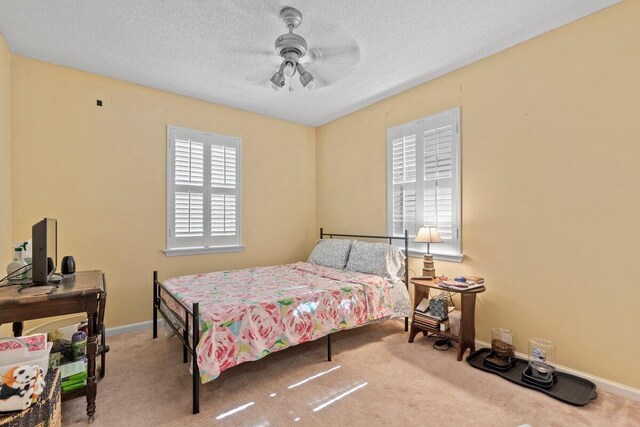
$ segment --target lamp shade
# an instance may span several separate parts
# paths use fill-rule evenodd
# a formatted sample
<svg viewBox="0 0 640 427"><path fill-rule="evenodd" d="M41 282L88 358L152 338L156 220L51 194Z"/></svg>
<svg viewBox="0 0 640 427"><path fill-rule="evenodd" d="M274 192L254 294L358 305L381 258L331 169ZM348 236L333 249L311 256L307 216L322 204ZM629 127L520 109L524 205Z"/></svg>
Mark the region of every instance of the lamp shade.
<svg viewBox="0 0 640 427"><path fill-rule="evenodd" d="M426 226L420 228L414 242L419 243L439 243L443 242L443 241L436 227L434 226Z"/></svg>

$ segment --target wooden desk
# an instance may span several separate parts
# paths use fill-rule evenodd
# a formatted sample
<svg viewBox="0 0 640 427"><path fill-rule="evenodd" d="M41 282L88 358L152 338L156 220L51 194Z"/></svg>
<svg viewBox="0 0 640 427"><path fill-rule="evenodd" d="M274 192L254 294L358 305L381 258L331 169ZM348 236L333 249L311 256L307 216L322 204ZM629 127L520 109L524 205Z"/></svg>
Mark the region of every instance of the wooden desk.
<svg viewBox="0 0 640 427"><path fill-rule="evenodd" d="M414 298L414 313L417 306L423 298L429 299L429 295L430 289L434 289L454 293L459 293L461 296L461 318L460 331L459 335L454 335L450 331L444 332L437 329L427 327L422 325L418 325L413 320L413 314L409 339L409 343L412 343L419 332L423 332L425 336L429 333L458 342L459 346L457 360L461 362L464 352L469 348L471 352L475 352L475 311L476 295L486 290L485 286L466 291L455 291L439 287L433 280L419 279L412 279L415 289Z"/></svg>
<svg viewBox="0 0 640 427"><path fill-rule="evenodd" d="M13 331L15 336L21 336L23 326L22 322L26 320L85 312L87 316L88 322L88 336L87 343L88 375L86 388L72 391L74 397L85 394L87 401L87 412L90 422L95 418L95 403L97 392L96 364L98 327L102 322L106 300L106 289L104 275L101 271L84 271L65 278L62 282L47 295L29 295L27 290L20 294L21 285L17 285L0 288L0 324L13 322Z"/></svg>

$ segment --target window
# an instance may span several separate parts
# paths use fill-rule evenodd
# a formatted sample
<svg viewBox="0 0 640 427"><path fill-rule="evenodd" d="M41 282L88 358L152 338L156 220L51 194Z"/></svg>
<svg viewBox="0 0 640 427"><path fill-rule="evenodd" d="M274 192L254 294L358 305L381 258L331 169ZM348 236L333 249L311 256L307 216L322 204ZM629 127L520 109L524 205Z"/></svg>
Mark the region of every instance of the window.
<svg viewBox="0 0 640 427"><path fill-rule="evenodd" d="M457 108L388 129L388 232L397 236L404 236L404 230L408 230L409 236L415 237L419 228L424 225L436 225L444 243L432 244L431 251L436 258L458 261L462 260L460 241L460 136L459 127L460 109ZM426 253L426 244L411 243L410 248L413 255Z"/></svg>
<svg viewBox="0 0 640 427"><path fill-rule="evenodd" d="M241 241L241 184L242 142L239 138L169 126L168 131L168 158L167 171L168 179L167 243L168 247L164 254L173 255L238 251L243 249Z"/></svg>

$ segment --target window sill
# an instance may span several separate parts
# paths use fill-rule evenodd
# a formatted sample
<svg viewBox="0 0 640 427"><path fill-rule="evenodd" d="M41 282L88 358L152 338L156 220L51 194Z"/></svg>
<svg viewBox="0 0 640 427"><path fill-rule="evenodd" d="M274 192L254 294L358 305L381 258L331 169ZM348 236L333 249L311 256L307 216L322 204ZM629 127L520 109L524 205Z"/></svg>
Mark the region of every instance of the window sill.
<svg viewBox="0 0 640 427"><path fill-rule="evenodd" d="M201 247L174 248L170 248L163 250L165 256L176 256L193 255L197 255L215 253L237 252L241 252L245 249L245 245L234 245L230 246Z"/></svg>
<svg viewBox="0 0 640 427"><path fill-rule="evenodd" d="M444 253L432 253L434 260L448 261L462 263L464 256L464 254ZM409 254L410 257L419 258L423 258L426 253L427 252L423 252L410 249Z"/></svg>

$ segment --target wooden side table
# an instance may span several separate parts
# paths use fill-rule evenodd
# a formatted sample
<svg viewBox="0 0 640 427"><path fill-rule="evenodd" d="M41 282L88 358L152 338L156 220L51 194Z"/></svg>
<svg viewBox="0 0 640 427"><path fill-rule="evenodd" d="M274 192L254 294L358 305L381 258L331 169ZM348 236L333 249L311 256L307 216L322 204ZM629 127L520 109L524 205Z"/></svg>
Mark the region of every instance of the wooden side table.
<svg viewBox="0 0 640 427"><path fill-rule="evenodd" d="M475 352L475 311L476 295L487 290L484 286L465 291L458 291L446 289L439 286L433 280L421 279L411 279L415 289L414 298L414 313L412 316L412 320L409 338L409 343L413 342L417 334L421 332L426 336L430 333L437 336L458 342L459 346L457 360L461 361L464 353L469 348L471 352ZM460 331L459 335L455 335L448 331L444 332L434 328L430 328L421 324L420 325L413 321L415 316L415 309L423 298L429 299L430 289L434 289L454 293L459 293L461 296L461 318Z"/></svg>
<svg viewBox="0 0 640 427"><path fill-rule="evenodd" d="M88 374L87 383L85 387L63 394L62 400L86 395L87 403L87 415L90 422L94 420L96 408L97 382L96 373L96 357L98 353L97 337L100 332L101 327L99 323L106 299L106 285L104 274L100 271L81 271L72 276L65 277L60 284L45 295L38 294L30 295L28 291L20 293L20 286L9 286L0 288L0 324L13 322L13 331L15 336L21 336L23 327L23 321L53 316L80 313L86 313L88 321L87 356L87 364Z"/></svg>

